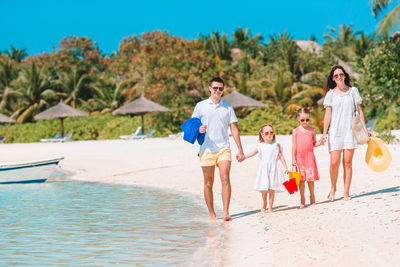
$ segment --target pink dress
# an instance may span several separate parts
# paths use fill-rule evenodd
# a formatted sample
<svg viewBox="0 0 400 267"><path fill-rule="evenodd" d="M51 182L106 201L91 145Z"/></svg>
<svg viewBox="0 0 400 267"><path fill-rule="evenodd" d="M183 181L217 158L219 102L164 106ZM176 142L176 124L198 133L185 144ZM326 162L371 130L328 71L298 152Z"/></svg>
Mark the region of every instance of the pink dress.
<svg viewBox="0 0 400 267"><path fill-rule="evenodd" d="M298 165L299 170L302 174L301 180L310 182L319 180L319 176L315 158L314 153L314 148L312 134L314 129L311 127L305 132L300 129L300 127L295 128L296 134L296 145L297 143L295 159Z"/></svg>

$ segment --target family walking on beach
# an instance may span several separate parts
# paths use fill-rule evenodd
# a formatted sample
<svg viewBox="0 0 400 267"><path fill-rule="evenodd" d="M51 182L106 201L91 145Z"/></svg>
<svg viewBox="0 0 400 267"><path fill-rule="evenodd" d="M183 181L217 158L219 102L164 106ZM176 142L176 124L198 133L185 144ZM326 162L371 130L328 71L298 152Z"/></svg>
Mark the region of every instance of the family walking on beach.
<svg viewBox="0 0 400 267"><path fill-rule="evenodd" d="M210 98L197 103L193 112L192 118L197 118L201 122L198 129L198 133L204 135L204 142L200 145L199 157L204 179L204 197L211 219L217 219L213 203L213 188L215 167L218 166L222 189L223 215L225 221L230 221L229 207L231 195L230 173L231 165L231 153L227 129L230 128L234 140L238 149L236 159L240 162L258 154L261 161L255 183L255 190L261 192L263 202L261 211L273 212L273 205L275 192L285 191L283 184L287 179L284 174L289 172L282 146L277 142L273 126L269 124L264 124L258 133L259 143L253 151L245 155L243 151L237 124L237 118L231 105L221 99L224 89L224 81L218 77L212 79L209 83ZM310 205L315 205L314 182L320 180L314 153L314 147L324 145L327 141L330 154L330 167L331 189L327 197L330 201L334 201L335 197L339 166L343 153L344 185L344 200L350 200L350 187L352 176L352 162L354 151L357 145L351 126L353 114L356 108L365 126L365 121L361 106L362 99L357 88L351 86L351 80L349 75L342 66L334 66L328 76L326 84L327 93L323 103L325 110L323 133L320 140L316 141L316 130L309 125L311 108L304 107L297 110L297 119L300 125L292 131L292 166L298 169L302 176L299 186L300 192L300 208L305 208L305 183L307 182L310 193ZM284 173L280 168L278 160L284 168Z"/></svg>

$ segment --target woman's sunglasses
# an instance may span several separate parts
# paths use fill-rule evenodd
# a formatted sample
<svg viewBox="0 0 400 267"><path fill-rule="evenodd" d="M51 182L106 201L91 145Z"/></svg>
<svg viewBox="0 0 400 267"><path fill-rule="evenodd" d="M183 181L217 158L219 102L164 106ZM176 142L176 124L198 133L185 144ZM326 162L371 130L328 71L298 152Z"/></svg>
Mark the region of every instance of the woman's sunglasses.
<svg viewBox="0 0 400 267"><path fill-rule="evenodd" d="M304 122L304 121L308 122L311 120L309 119L302 119L299 121Z"/></svg>
<svg viewBox="0 0 400 267"><path fill-rule="evenodd" d="M264 132L263 134L266 136L270 135L273 136L274 134L274 132L272 131L270 132Z"/></svg>
<svg viewBox="0 0 400 267"><path fill-rule="evenodd" d="M333 78L338 79L336 78L343 77L346 75L344 73L339 73L341 74L337 74L333 75Z"/></svg>

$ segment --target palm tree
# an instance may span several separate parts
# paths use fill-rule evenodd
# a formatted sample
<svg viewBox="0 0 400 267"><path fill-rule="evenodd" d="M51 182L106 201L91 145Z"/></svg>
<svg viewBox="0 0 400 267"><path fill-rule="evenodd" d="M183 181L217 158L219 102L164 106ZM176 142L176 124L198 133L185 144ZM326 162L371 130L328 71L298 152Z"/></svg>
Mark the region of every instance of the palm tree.
<svg viewBox="0 0 400 267"><path fill-rule="evenodd" d="M370 52L374 45L374 38L366 35L362 32L359 34L360 38L358 39L356 39L353 45L353 48L355 52L358 57L363 58Z"/></svg>
<svg viewBox="0 0 400 267"><path fill-rule="evenodd" d="M253 80L248 82L248 86L252 89L252 95L259 99L264 100L269 99L277 105L283 107L284 107L291 98L293 94L291 90L291 85L293 84L292 73L285 68L285 66L278 65L274 65L271 70L266 70L266 77L257 80Z"/></svg>
<svg viewBox="0 0 400 267"><path fill-rule="evenodd" d="M261 47L260 42L261 40L262 42L263 38L259 33L254 36L251 34L250 29L246 29L239 27L238 27L236 31L233 34L233 40L231 44L232 48L238 48L246 52L252 56L254 58L258 56L262 49L262 45Z"/></svg>
<svg viewBox="0 0 400 267"><path fill-rule="evenodd" d="M218 57L220 59L229 60L231 59L230 52L230 46L228 40L228 36L225 34L220 35L218 31L216 31L211 35L206 37L202 36L200 36L199 41L205 43L207 50L208 50L214 54L214 56Z"/></svg>
<svg viewBox="0 0 400 267"><path fill-rule="evenodd" d="M399 23L400 19L400 4L399 4L391 11L379 22L378 26L379 28L377 34L382 34L387 37L389 30L396 28L394 27ZM375 19L377 19L378 13L381 13L392 0L369 0L372 4L372 8Z"/></svg>
<svg viewBox="0 0 400 267"><path fill-rule="evenodd" d="M275 51L276 56L281 59L285 62L289 70L292 74L295 74L295 70L298 57L298 47L290 35L285 30L283 33L278 35L274 34L270 37L271 39L270 43L269 44Z"/></svg>
<svg viewBox="0 0 400 267"><path fill-rule="evenodd" d="M12 44L11 49L11 51L4 51L4 53L12 59L18 62L20 62L27 56L26 49L27 48L15 48Z"/></svg>
<svg viewBox="0 0 400 267"><path fill-rule="evenodd" d="M352 23L351 25L347 27L347 26L343 24L339 26L339 30L336 30L336 29L332 27L328 27L329 30L330 28L331 33L324 34L323 37L331 41L337 41L341 43L346 46L348 46L353 42L355 38L355 34L353 32L353 27ZM359 32L355 33L358 34L358 33Z"/></svg>
<svg viewBox="0 0 400 267"><path fill-rule="evenodd" d="M79 66L74 66L64 70L58 73L58 78L57 85L59 85L63 91L63 96L68 97L63 101L67 104L70 104L74 109L77 105L77 104L84 101L83 95L85 90L90 90L87 82L89 81L89 75L80 70Z"/></svg>
<svg viewBox="0 0 400 267"><path fill-rule="evenodd" d="M114 110L123 104L125 100L127 100L126 96L128 91L135 82L134 79L124 78L114 74L103 74L96 83L92 84L91 87L96 91L97 95L93 98L87 101L87 103L91 110L101 110L102 113L107 112Z"/></svg>
<svg viewBox="0 0 400 267"><path fill-rule="evenodd" d="M41 68L37 67L35 63L32 63L30 66L23 68L21 73L17 82L17 86L21 94L19 99L20 107L14 112L13 117L17 117L17 123L21 123L32 120L33 116L42 110L50 104L49 101L56 98L56 93L54 90L50 89L50 85L46 71L43 67Z"/></svg>
<svg viewBox="0 0 400 267"><path fill-rule="evenodd" d="M6 109L7 110L11 110L11 103L13 99L18 95L18 91L13 86L15 82L18 77L18 66L14 61L10 60L0 61L0 95L1 99L0 106L0 110Z"/></svg>

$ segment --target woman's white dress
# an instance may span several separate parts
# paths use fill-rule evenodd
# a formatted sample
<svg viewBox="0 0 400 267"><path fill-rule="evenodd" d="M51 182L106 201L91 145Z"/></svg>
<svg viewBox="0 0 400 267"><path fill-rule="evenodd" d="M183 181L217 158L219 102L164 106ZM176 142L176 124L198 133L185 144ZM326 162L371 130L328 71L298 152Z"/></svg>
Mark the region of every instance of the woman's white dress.
<svg viewBox="0 0 400 267"><path fill-rule="evenodd" d="M261 159L261 163L259 167L255 183L255 190L260 191L265 191L271 189L279 192L281 191L285 191L283 184L287 179L285 178L283 173L278 163L278 159L279 149L278 144L275 142L271 144L261 143L257 144L257 149L259 153L259 158Z"/></svg>
<svg viewBox="0 0 400 267"><path fill-rule="evenodd" d="M351 125L352 123L352 117L355 110L354 102L352 92L353 89L357 104L361 104L362 99L356 87L350 87L346 94L339 94L335 93L332 89L328 91L324 99L324 108L331 106L332 110L331 120L328 135L328 142L329 152L336 150L351 149L357 148L357 143L353 134Z"/></svg>

